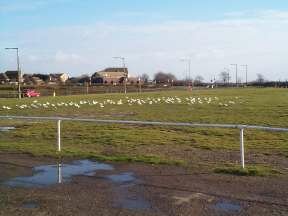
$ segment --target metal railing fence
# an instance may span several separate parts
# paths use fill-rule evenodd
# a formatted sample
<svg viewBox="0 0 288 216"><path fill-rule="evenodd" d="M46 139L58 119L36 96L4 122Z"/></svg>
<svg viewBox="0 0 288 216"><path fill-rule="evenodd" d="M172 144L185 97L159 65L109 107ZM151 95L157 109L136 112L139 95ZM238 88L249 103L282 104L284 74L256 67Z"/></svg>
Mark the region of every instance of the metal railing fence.
<svg viewBox="0 0 288 216"><path fill-rule="evenodd" d="M240 147L241 165L244 170L245 166L245 159L244 136L244 129L254 129L267 131L278 132L288 132L288 128L272 127L252 125L234 124L219 124L197 123L170 122L146 121L141 121L119 120L109 120L95 119L79 118L57 117L41 117L11 116L0 116L0 119L17 120L30 120L35 121L33 120L42 121L57 121L57 147L59 152L61 152L61 122L63 121L86 122L90 122L100 124L122 124L139 125L162 126L169 126L203 128L221 128L240 129Z"/></svg>

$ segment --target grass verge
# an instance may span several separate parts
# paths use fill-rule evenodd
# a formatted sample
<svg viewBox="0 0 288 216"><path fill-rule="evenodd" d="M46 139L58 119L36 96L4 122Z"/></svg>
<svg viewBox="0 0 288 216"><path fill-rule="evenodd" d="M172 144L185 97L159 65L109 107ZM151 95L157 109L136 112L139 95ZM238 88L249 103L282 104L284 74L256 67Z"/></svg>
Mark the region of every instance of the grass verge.
<svg viewBox="0 0 288 216"><path fill-rule="evenodd" d="M218 167L214 169L214 172L220 174L226 174L240 176L258 176L262 177L269 176L277 176L282 174L282 172L274 168L273 168L266 166L257 165L253 165L247 166L244 170L242 167L238 166L229 165L226 167Z"/></svg>

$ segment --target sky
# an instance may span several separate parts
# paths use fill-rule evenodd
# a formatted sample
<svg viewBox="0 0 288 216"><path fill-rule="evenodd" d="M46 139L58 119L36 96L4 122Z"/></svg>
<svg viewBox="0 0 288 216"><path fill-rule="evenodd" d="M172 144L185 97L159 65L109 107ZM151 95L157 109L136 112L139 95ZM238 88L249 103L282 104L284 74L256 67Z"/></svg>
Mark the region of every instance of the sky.
<svg viewBox="0 0 288 216"><path fill-rule="evenodd" d="M112 57L123 56L132 76L136 76L146 73L152 78L155 73L159 71L174 73L179 79L187 77L188 73L187 62L180 59L191 59L191 78L200 75L207 81L218 77L223 70L230 70L231 78L235 81L235 67L230 64L238 64L238 73L241 80L245 81L245 69L242 65L248 65L248 81L256 80L257 74L262 74L267 80L288 80L288 42L288 0L282 0L147 0L87 0L83 1L75 0L0 0L0 72L16 69L16 59L14 50L5 50L5 47L19 47L21 66L23 73L55 73L66 72L71 76L78 76L82 74L92 74L107 67L116 67L121 66L121 61Z"/></svg>

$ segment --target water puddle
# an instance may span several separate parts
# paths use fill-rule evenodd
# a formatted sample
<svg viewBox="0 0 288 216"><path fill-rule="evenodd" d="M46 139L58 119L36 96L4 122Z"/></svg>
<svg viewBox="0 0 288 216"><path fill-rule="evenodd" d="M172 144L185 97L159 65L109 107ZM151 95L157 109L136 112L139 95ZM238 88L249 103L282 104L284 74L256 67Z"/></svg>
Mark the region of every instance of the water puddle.
<svg viewBox="0 0 288 216"><path fill-rule="evenodd" d="M22 206L23 208L28 209L34 209L39 208L39 204L37 202L31 201L29 202L24 202Z"/></svg>
<svg viewBox="0 0 288 216"><path fill-rule="evenodd" d="M116 174L112 175L108 175L107 178L114 183L119 185L120 186L114 188L115 195L116 194L117 194L114 199L114 207L119 208L134 210L143 211L148 211L152 209L152 207L149 201L148 201L138 193L129 191L132 187L136 185L139 181L132 172L128 172L124 173Z"/></svg>
<svg viewBox="0 0 288 216"><path fill-rule="evenodd" d="M9 132L11 130L15 130L15 127L0 127L0 132Z"/></svg>
<svg viewBox="0 0 288 216"><path fill-rule="evenodd" d="M144 211L151 210L151 205L148 201L141 197L124 197L126 196L122 197L114 203L114 207L127 209L134 210L139 210Z"/></svg>
<svg viewBox="0 0 288 216"><path fill-rule="evenodd" d="M111 175L107 176L108 179L115 183L125 183L134 182L136 179L133 173L129 172L127 173L123 173L116 175Z"/></svg>
<svg viewBox="0 0 288 216"><path fill-rule="evenodd" d="M240 212L241 210L241 206L238 204L227 201L221 201L215 204L215 208L218 210L229 212Z"/></svg>
<svg viewBox="0 0 288 216"><path fill-rule="evenodd" d="M24 176L16 177L2 183L3 185L11 187L32 188L40 188L63 183L71 181L73 176L94 176L97 171L115 171L113 166L104 163L100 163L88 160L80 160L67 164L50 165L40 166L34 167L32 171L32 176ZM121 208L126 209L140 211L150 211L152 207L149 201L144 198L142 192L132 190L136 188L137 184L139 184L140 180L136 178L133 172L122 172L124 173L117 174L105 175L104 178L107 181L112 182L111 187L115 195L112 200L112 205L117 208ZM27 209L31 209L38 208L40 204L32 201L23 203L22 207Z"/></svg>
<svg viewBox="0 0 288 216"><path fill-rule="evenodd" d="M99 163L88 160L79 160L81 161L76 161L70 164L66 164L50 165L40 166L33 168L33 175L29 176L17 177L9 180L3 183L4 185L12 187L22 187L26 188L35 187L44 187L59 183L69 182L73 176L83 175L86 176L93 176L97 170L113 170L113 167L107 164Z"/></svg>

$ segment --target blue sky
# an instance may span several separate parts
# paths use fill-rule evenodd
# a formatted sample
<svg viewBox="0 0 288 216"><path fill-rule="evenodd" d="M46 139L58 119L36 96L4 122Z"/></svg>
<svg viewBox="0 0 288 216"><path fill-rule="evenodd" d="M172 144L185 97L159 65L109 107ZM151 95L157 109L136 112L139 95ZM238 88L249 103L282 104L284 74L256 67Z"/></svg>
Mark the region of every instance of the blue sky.
<svg viewBox="0 0 288 216"><path fill-rule="evenodd" d="M157 22L167 20L212 20L224 18L227 13L240 11L267 10L284 10L288 9L288 3L284 0L277 0L273 1L269 0L205 0L201 1L195 0L147 0L143 1L127 0L87 0L83 1L73 0L1 0L0 5L1 23L3 31L9 30L13 31L13 26L20 25L20 29L33 28L40 28L45 26L66 25L78 25L97 22L101 21L106 22L126 23L145 22Z"/></svg>
<svg viewBox="0 0 288 216"><path fill-rule="evenodd" d="M181 79L187 73L185 65L179 59L186 57L191 58L193 75L201 75L208 80L220 73L224 67L229 67L230 63L248 64L251 72L250 79L254 79L257 73L261 73L270 79L288 79L286 58L288 26L288 0L205 0L201 1L187 0L147 0L143 1L121 0L83 0L0 0L0 47L15 46L20 47L22 68L26 73L41 72L47 73L67 71L72 77L83 73L90 74L105 67L119 65L111 58L116 55L126 56L131 73L135 76L145 72L151 75L160 70L174 73ZM1 49L0 54L0 71L13 68L15 64L13 53Z"/></svg>

